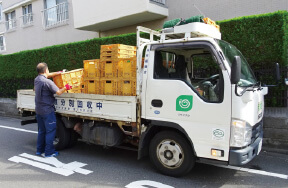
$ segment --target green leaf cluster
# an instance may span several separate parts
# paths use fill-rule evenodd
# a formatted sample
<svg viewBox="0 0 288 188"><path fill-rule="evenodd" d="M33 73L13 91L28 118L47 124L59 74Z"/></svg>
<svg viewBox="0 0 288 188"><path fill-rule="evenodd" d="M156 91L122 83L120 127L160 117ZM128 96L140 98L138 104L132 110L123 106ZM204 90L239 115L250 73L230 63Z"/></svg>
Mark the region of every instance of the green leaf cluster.
<svg viewBox="0 0 288 188"><path fill-rule="evenodd" d="M274 74L275 64L277 62L283 70L281 75L283 79L287 73L287 69L285 69L288 65L288 11L276 11L278 12L242 17L217 22L220 26L222 35L222 39L232 44L238 48L247 59L254 72L258 73L260 74L256 74L258 80L267 84L275 84L275 78ZM287 97L287 88L282 86L269 89L269 95L266 99L266 106L286 106L284 97Z"/></svg>
<svg viewBox="0 0 288 188"><path fill-rule="evenodd" d="M50 71L51 72L59 71L64 69L71 70L81 68L83 68L83 60L94 59L100 59L100 49L101 45L114 44L118 43L123 44L136 46L136 34L134 33L116 36L112 36L103 38L97 38L89 40L46 47L44 48L33 50L29 50L7 55L0 56L0 97L15 98L18 89L33 89L33 79L37 76L36 67L38 63L43 62L47 63Z"/></svg>
<svg viewBox="0 0 288 188"><path fill-rule="evenodd" d="M83 67L83 60L92 59L98 59L100 56L100 46L107 44L117 44L136 45L136 33L131 33L122 35L106 37L71 43L52 46L34 50L29 50L7 55L0 55L0 97L16 97L16 90L23 89L33 88L33 79L37 76L36 69L36 65L40 62L47 62L50 72L58 71L64 69L72 70ZM273 13L241 17L217 22L220 26L222 35L222 39L236 46L241 51L248 61L255 72L262 69L274 69L274 63L278 62L282 68L288 66L288 11L278 11ZM277 102L276 95L265 101L268 106L283 106L283 103ZM275 77L271 76L263 75L258 78L268 84L272 83ZM274 94L286 92L287 88L283 87L279 87L272 90ZM144 37L149 37L147 34L143 34ZM287 74L287 71L283 71L283 74Z"/></svg>

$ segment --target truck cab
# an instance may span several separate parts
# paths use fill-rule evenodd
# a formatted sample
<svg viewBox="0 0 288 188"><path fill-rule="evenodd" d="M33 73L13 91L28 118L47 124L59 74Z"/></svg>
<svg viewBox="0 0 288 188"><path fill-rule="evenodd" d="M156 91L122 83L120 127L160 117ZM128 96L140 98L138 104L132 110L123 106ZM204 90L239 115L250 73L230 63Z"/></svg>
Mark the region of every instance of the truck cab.
<svg viewBox="0 0 288 188"><path fill-rule="evenodd" d="M267 88L260 86L244 56L236 47L220 39L222 35L212 26L199 23L192 23L184 26L176 26L173 31L166 33L162 30L159 41L152 41L147 44L143 72L143 79L141 96L142 112L142 118L150 123L143 126L145 131L157 132L150 143L150 157L155 165L163 174L174 175L182 169L182 173L192 168L194 161L209 163L219 163L233 165L243 165L250 161L261 151L263 132L262 124L264 103L264 96L267 92ZM182 141L179 137L185 137ZM189 149L193 152L184 151ZM186 142L187 146L181 143Z"/></svg>

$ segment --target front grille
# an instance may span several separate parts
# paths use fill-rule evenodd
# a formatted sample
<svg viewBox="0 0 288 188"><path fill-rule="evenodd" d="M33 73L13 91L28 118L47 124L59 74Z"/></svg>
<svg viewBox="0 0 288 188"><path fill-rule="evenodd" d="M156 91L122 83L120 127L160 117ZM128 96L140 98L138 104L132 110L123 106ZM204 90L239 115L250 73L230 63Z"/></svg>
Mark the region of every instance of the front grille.
<svg viewBox="0 0 288 188"><path fill-rule="evenodd" d="M263 130L263 121L261 121L255 125L252 130L252 134L251 143L252 145L258 137L262 134Z"/></svg>

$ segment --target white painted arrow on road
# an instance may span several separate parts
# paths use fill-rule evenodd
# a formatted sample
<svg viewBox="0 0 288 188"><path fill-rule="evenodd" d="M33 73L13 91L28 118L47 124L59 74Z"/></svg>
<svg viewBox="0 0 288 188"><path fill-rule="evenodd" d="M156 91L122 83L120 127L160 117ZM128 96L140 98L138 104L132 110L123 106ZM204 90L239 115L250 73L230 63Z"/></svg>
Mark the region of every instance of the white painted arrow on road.
<svg viewBox="0 0 288 188"><path fill-rule="evenodd" d="M67 164L63 163L54 157L45 158L32 155L25 153L23 153L18 156L15 156L8 159L10 161L18 163L22 163L26 164L42 169L58 174L65 176L68 176L74 174L75 172L80 174L87 175L93 172L93 171L88 170L81 168L87 165L83 163L75 161Z"/></svg>

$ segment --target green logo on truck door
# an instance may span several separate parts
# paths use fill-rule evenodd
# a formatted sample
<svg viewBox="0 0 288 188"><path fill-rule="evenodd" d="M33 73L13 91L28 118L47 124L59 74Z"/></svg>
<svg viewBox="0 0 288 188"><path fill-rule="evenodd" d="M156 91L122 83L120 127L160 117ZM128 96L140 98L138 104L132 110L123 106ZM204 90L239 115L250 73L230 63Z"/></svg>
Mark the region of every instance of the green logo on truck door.
<svg viewBox="0 0 288 188"><path fill-rule="evenodd" d="M193 96L189 95L183 95L179 96L176 100L176 111L190 111L192 109L193 103Z"/></svg>

